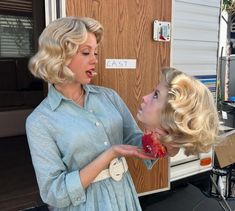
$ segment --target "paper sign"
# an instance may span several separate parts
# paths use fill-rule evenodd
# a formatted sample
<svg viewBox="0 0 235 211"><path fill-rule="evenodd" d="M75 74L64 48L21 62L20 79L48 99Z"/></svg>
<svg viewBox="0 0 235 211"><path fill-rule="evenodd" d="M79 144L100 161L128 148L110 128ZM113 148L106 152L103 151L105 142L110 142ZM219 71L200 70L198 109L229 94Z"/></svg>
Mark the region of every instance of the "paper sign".
<svg viewBox="0 0 235 211"><path fill-rule="evenodd" d="M136 59L106 59L105 62L105 68L108 69L136 69Z"/></svg>

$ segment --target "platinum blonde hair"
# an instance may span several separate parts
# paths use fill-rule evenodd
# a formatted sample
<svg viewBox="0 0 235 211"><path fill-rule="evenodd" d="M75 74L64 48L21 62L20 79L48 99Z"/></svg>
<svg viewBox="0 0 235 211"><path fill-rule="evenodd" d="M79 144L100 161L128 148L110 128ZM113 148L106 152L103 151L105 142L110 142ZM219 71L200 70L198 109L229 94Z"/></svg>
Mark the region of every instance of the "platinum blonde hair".
<svg viewBox="0 0 235 211"><path fill-rule="evenodd" d="M185 148L185 154L187 155L196 154L200 152L206 152L210 150L214 142L218 139L219 123L218 115L213 96L208 88L198 80L179 71L173 68L165 68L162 72L162 76L166 81L169 90L168 93L168 97L166 105L161 117L161 122L162 126L169 134L162 139L163 142L173 142L176 146Z"/></svg>
<svg viewBox="0 0 235 211"><path fill-rule="evenodd" d="M98 44L102 40L103 34L103 28L101 24L97 21L91 18L64 17L66 18L61 18L54 21L47 26L42 33L39 38L39 47L38 51L30 60L28 65L30 70L34 76L40 78L49 83L53 84L70 82L74 80L74 74L67 66L74 55L77 54L79 46L86 41L87 37L87 33L93 33L96 37Z"/></svg>

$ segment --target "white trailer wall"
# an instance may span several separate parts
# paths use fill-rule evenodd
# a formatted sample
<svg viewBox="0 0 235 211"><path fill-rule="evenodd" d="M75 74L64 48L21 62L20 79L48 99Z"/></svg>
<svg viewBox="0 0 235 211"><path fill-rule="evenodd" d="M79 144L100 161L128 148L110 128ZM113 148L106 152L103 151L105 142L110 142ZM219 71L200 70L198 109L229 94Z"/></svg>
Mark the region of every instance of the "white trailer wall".
<svg viewBox="0 0 235 211"><path fill-rule="evenodd" d="M171 61L172 66L184 71L191 75L216 75L217 57L217 52L219 40L219 28L220 6L220 0L173 0L172 23L172 48Z"/></svg>
<svg viewBox="0 0 235 211"><path fill-rule="evenodd" d="M172 33L171 66L183 71L191 75L198 77L203 83L207 85L214 95L216 95L216 76L218 56L219 38L220 7L220 0L173 0L172 11ZM210 170L212 166L211 165L204 167L200 166L200 161L198 156L186 157L182 149L179 154L171 159L170 177L172 181L176 180Z"/></svg>

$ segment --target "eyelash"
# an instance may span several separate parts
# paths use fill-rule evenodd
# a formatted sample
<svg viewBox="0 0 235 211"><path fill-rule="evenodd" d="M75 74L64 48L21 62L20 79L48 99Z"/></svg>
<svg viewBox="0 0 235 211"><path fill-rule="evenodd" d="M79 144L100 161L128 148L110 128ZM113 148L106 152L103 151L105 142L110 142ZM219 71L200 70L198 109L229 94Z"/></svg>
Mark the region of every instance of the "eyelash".
<svg viewBox="0 0 235 211"><path fill-rule="evenodd" d="M82 53L85 57L86 56L90 55L90 52L84 52ZM98 56L98 53L94 53L95 56Z"/></svg>
<svg viewBox="0 0 235 211"><path fill-rule="evenodd" d="M154 99L158 99L158 92L155 91L153 97Z"/></svg>

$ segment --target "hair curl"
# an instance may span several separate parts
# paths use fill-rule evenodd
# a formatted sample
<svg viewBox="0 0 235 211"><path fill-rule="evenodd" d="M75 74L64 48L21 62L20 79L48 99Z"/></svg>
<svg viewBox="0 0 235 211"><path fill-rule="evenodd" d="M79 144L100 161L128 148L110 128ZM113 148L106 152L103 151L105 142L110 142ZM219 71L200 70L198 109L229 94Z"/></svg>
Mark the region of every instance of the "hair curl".
<svg viewBox="0 0 235 211"><path fill-rule="evenodd" d="M93 33L96 37L98 44L102 40L103 34L103 28L101 24L97 21L91 18L64 17L66 18L61 18L54 21L47 26L42 33L39 38L39 49L37 53L31 58L28 65L31 72L34 76L43 79L43 80L52 84L70 82L74 80L74 74L67 66L72 57L76 54L80 45L85 42L87 37L87 33Z"/></svg>
<svg viewBox="0 0 235 211"><path fill-rule="evenodd" d="M162 113L161 120L162 126L169 134L162 138L162 142L173 142L175 146L181 147L185 148L185 154L187 155L196 154L202 152L208 152L211 148L214 142L218 139L219 121L217 110L214 101L214 97L208 88L198 80L184 73L173 68L165 68L162 72L162 76L166 81L169 90L167 103Z"/></svg>

